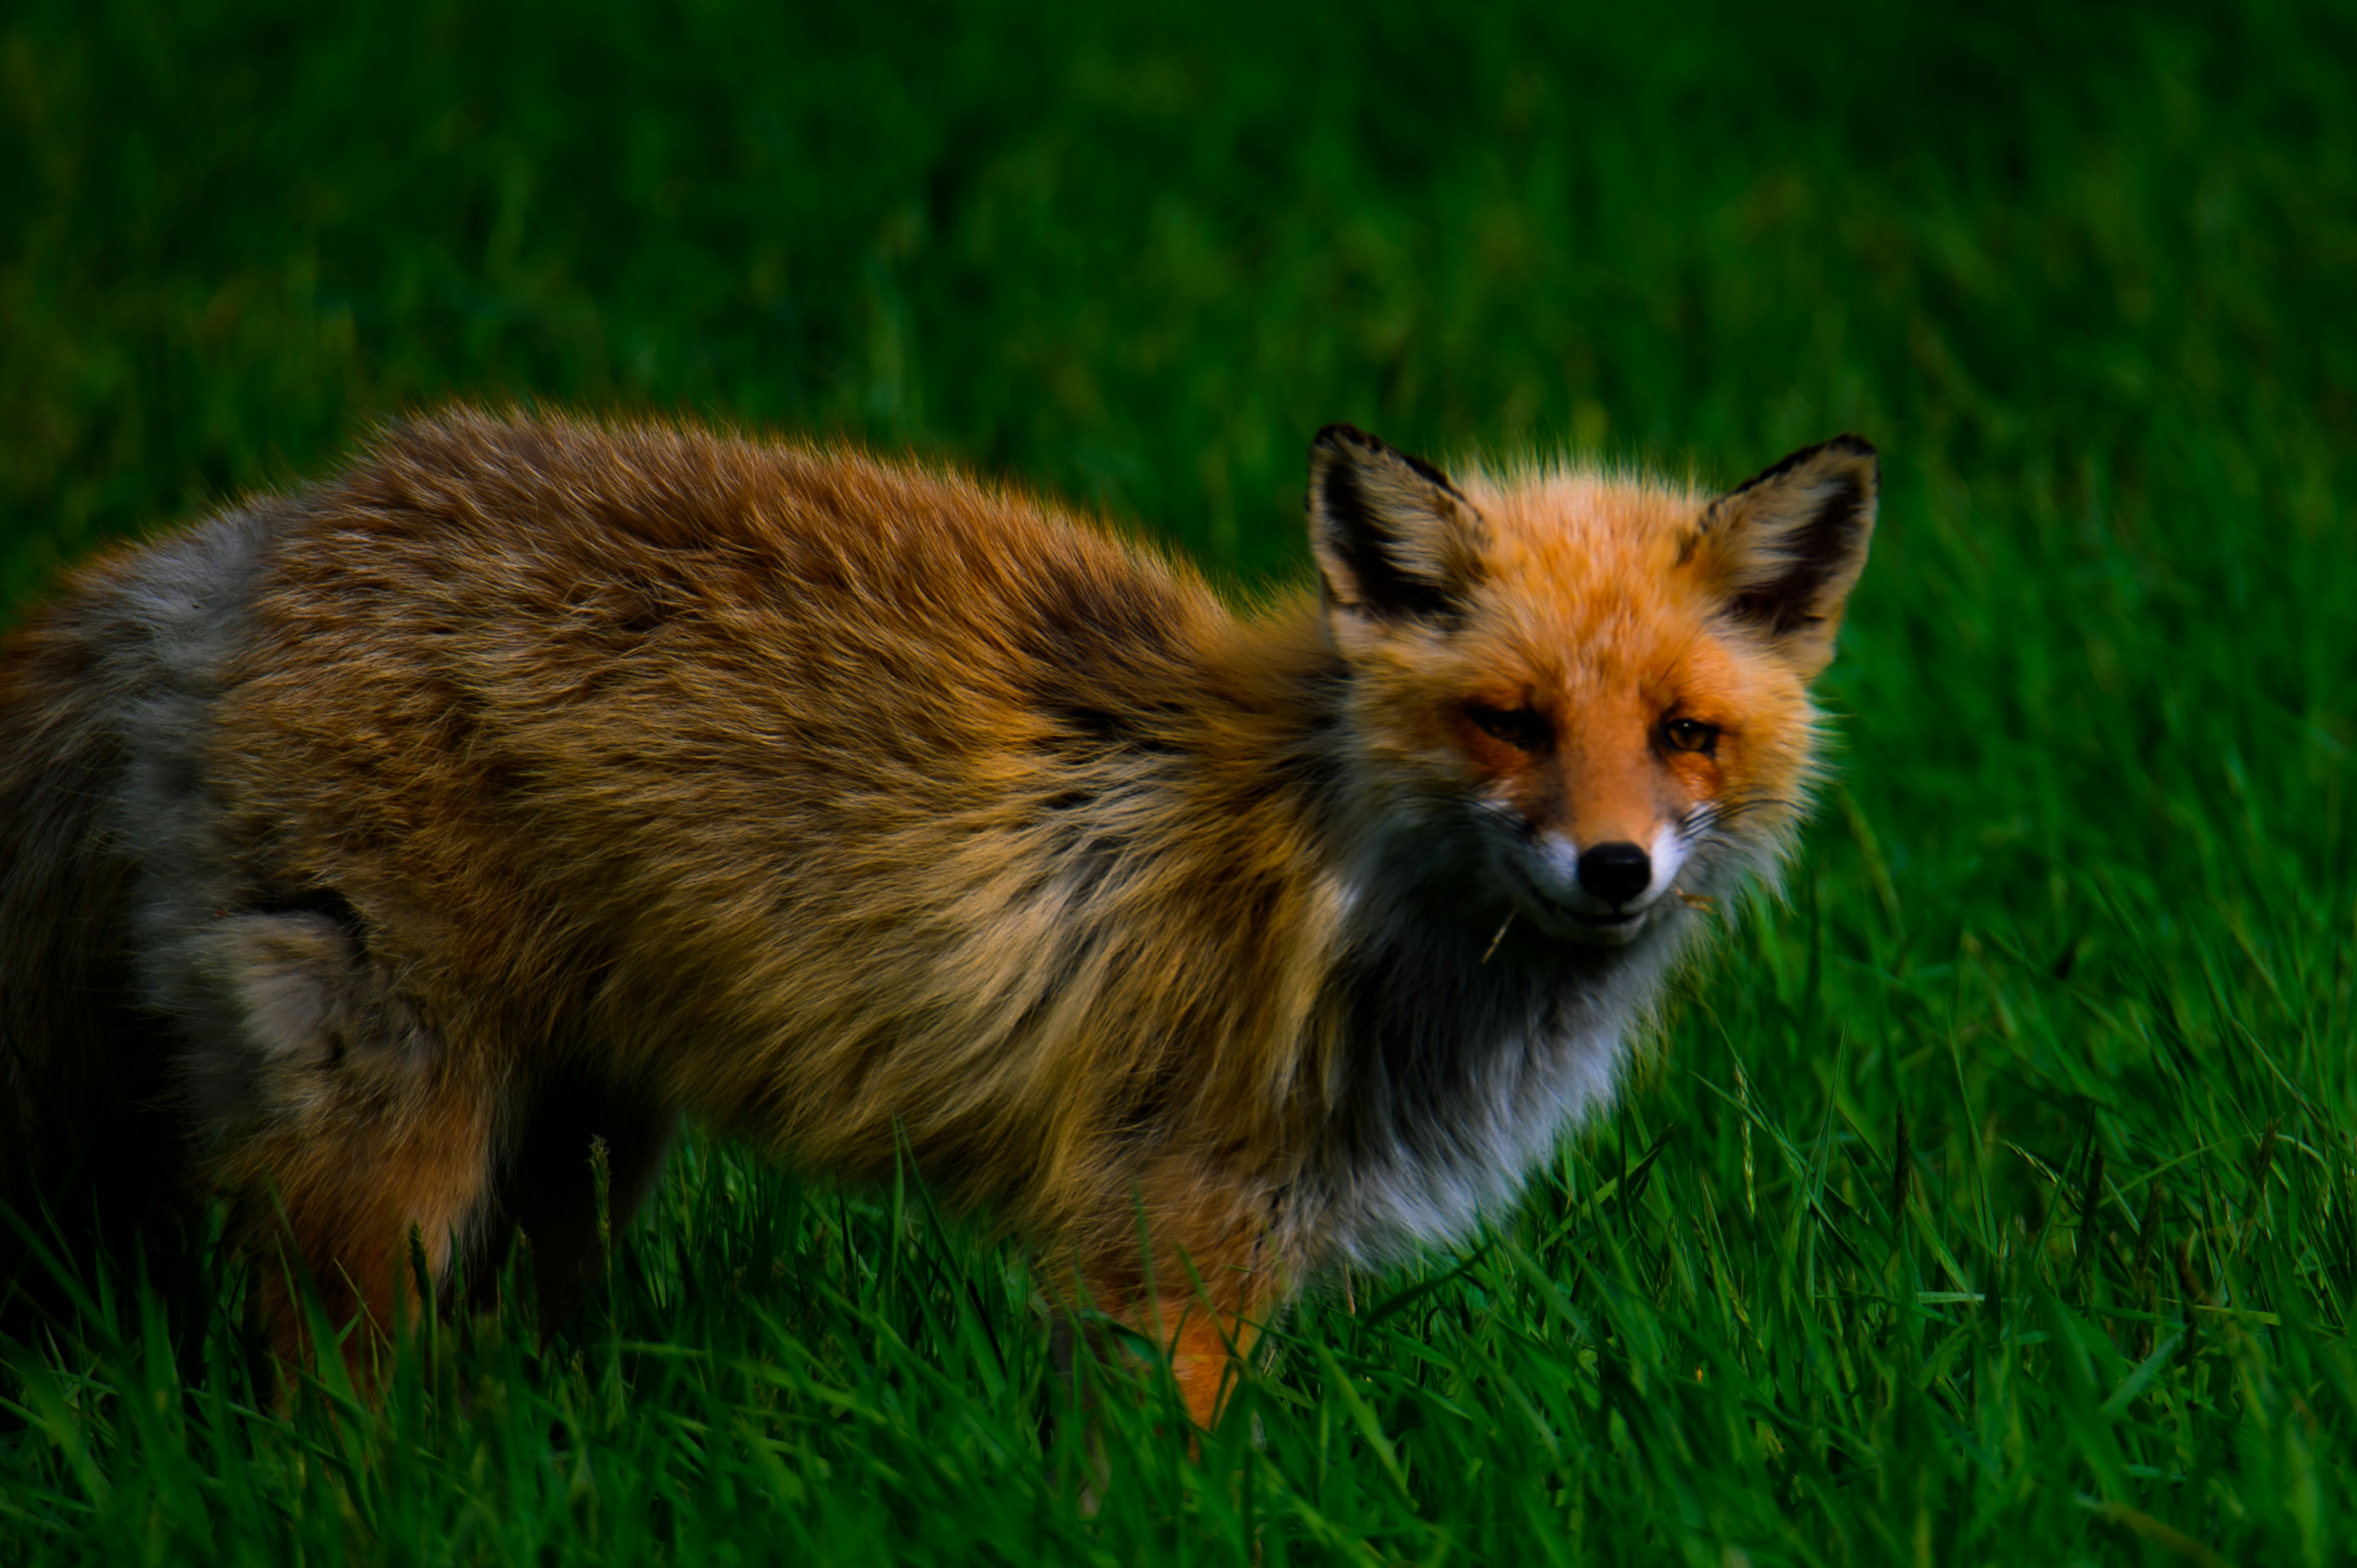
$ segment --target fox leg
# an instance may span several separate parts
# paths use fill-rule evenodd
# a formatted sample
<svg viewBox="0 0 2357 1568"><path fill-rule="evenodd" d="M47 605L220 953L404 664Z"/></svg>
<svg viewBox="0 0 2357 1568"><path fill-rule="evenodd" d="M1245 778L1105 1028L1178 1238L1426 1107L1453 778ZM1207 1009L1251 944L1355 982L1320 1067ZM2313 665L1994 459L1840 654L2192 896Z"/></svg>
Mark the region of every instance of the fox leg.
<svg viewBox="0 0 2357 1568"><path fill-rule="evenodd" d="M1199 1434L1212 1430L1281 1295L1268 1273L1234 1270L1203 1280L1201 1289L1145 1291L1135 1253L1084 1273L1080 1293L1096 1311L1153 1344L1167 1359L1189 1419L1189 1451L1197 1455ZM1056 1313L1050 1355L1060 1400L1043 1433L1050 1451L1062 1455L1078 1349L1084 1337L1101 1356L1114 1349L1103 1337L1087 1332L1069 1311ZM1081 1408L1081 1423L1070 1433L1077 1438L1077 1475L1069 1478L1083 1516L1095 1515L1112 1484L1112 1473L1092 1398ZM1187 1260L1174 1252L1164 1261L1174 1276L1188 1277Z"/></svg>
<svg viewBox="0 0 2357 1568"><path fill-rule="evenodd" d="M1136 1300L1114 1316L1159 1347L1168 1359L1174 1380L1195 1425L1208 1432L1216 1425L1226 1402L1256 1346L1276 1295L1272 1290L1218 1303L1202 1294L1164 1294L1149 1300Z"/></svg>
<svg viewBox="0 0 2357 1568"><path fill-rule="evenodd" d="M1156 1230L1151 1273L1140 1270L1137 1255L1090 1273L1086 1284L1096 1308L1152 1343L1169 1360L1172 1375L1196 1426L1211 1429L1284 1294L1264 1218L1247 1215L1213 1225L1179 1221Z"/></svg>
<svg viewBox="0 0 2357 1568"><path fill-rule="evenodd" d="M398 1112L370 1103L340 1107L298 1129L249 1139L218 1168L224 1185L239 1196L241 1234L260 1262L259 1315L271 1346L284 1359L299 1365L311 1348L311 1329L297 1291L314 1288L331 1330L357 1323L344 1344L348 1365L363 1389L376 1382L372 1360L387 1343L396 1320L432 1307L424 1295L447 1271L456 1238L468 1230L488 1184L489 1100L458 1085L444 1085Z"/></svg>
<svg viewBox="0 0 2357 1568"><path fill-rule="evenodd" d="M479 1058L456 1051L371 962L349 907L330 897L308 907L217 915L157 956L160 1001L178 1019L187 1042L182 1076L210 1186L232 1198L237 1238L259 1265L258 1314L273 1348L299 1364L311 1338L298 1291L307 1277L336 1329L359 1318L345 1355L363 1385L373 1382L370 1365L402 1309L412 1309L449 1264L455 1238L470 1230L488 1187L498 1087Z"/></svg>
<svg viewBox="0 0 2357 1568"><path fill-rule="evenodd" d="M680 1119L678 1111L653 1097L585 1074L566 1072L543 1081L525 1101L511 1152L501 1158L494 1198L475 1251L468 1294L479 1296L519 1230L530 1244L542 1333L553 1334L597 1284L607 1264L600 1219L617 1234L658 1182ZM594 1152L602 1148L606 1165L605 1213L600 1214Z"/></svg>

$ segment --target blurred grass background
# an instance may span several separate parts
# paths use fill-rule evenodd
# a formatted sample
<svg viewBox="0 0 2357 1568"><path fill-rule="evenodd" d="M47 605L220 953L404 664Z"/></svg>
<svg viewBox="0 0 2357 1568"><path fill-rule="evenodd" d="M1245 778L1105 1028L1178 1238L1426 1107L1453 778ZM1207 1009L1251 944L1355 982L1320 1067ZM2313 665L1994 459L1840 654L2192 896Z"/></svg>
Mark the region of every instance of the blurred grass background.
<svg viewBox="0 0 2357 1568"><path fill-rule="evenodd" d="M1884 525L1828 690L1845 718L1842 766L1783 908L1746 915L1687 995L1622 1109L1482 1245L1314 1304L1195 1466L1151 1396L1103 1405L1114 1489L1083 1519L1018 1262L899 1197L806 1189L716 1147L692 1149L597 1311L544 1355L489 1322L447 1325L373 1413L319 1391L279 1415L235 1350L233 1294L205 1322L169 1322L115 1281L78 1338L19 1349L0 1389L0 1560L623 1561L2341 1562L2357 1535L2357 1141L2350 747L2356 741L2357 13L2324 4L1751 7L1095 7L15 3L0 18L0 614L92 547L321 470L382 418L454 397L672 413L916 450L1059 492L1178 544L1243 589L1298 571L1303 448L1318 424L1346 418L1441 461L1557 448L1733 482L1796 446L1855 429L1885 450Z"/></svg>

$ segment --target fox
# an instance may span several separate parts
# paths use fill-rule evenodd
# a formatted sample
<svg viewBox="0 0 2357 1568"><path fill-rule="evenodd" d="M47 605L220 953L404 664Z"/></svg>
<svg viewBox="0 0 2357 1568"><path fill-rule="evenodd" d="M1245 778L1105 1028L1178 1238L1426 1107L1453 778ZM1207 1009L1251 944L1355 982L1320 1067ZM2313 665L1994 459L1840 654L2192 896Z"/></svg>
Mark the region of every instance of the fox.
<svg viewBox="0 0 2357 1568"><path fill-rule="evenodd" d="M443 1283L525 1240L544 1315L558 1322L598 1277L600 1202L620 1225L655 1184L683 1118L796 1168L854 1183L888 1180L904 1157L942 1200L1022 1239L1057 1309L1134 1332L1165 1357L1193 1421L1208 1429L1273 1316L1321 1278L1393 1264L1478 1230L1605 1104L1715 905L1778 875L1819 774L1824 723L1812 701L1874 532L1879 456L1847 435L1796 453L1727 492L1555 458L1447 473L1346 424L1315 435L1305 497L1312 579L1238 608L1183 561L1016 486L862 450L667 423L459 408L393 424L329 478L240 504L81 566L0 645L0 1281L25 1273L39 1226L162 1235L220 1203L267 1344L291 1361L309 1352L298 1284L308 1281L356 1357Z"/></svg>

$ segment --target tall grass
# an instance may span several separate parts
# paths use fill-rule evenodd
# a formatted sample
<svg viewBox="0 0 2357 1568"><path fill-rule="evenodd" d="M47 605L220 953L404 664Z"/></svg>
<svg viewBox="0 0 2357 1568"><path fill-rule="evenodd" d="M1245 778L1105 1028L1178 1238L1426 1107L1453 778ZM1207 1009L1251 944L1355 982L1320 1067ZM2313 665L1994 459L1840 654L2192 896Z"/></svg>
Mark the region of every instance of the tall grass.
<svg viewBox="0 0 2357 1568"><path fill-rule="evenodd" d="M983 24L953 9L90 4L25 0L0 20L0 602L102 542L317 469L391 412L454 396L673 411L915 449L1066 493L1189 549L1243 591L1299 565L1301 448L1318 424L1345 417L1446 461L1557 448L1732 481L1796 445L1855 428L1886 451L1885 524L1832 675L1842 767L1781 901L1735 911L1620 1102L1491 1233L1395 1277L1337 1281L1296 1315L1196 1457L1152 1374L1118 1364L1076 1418L1018 1256L928 1208L919 1172L892 1192L834 1192L694 1143L582 1319L545 1349L506 1312L426 1324L371 1405L327 1380L282 1400L238 1336L238 1297L167 1313L133 1280L96 1281L79 1333L16 1349L0 1386L0 1562L635 1561L2340 1562L2357 1535L2357 1058L2349 747L2357 741L2357 21L2326 5L1598 10L1501 4L1445 17L1380 2L1321 18L1215 4L1158 16L1047 3ZM1083 1510L1094 1429L1112 1484Z"/></svg>

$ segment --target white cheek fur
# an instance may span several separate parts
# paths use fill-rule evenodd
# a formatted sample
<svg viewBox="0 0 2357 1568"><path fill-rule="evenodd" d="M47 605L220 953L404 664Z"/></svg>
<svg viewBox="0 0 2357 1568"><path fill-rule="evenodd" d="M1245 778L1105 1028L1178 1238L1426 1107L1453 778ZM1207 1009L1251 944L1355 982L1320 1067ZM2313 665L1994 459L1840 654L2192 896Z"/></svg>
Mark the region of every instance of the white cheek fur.
<svg viewBox="0 0 2357 1568"><path fill-rule="evenodd" d="M1652 875L1645 895L1648 903L1667 896L1674 888L1679 873L1684 869L1690 853L1689 846L1678 825L1674 822L1661 828L1650 851Z"/></svg>

